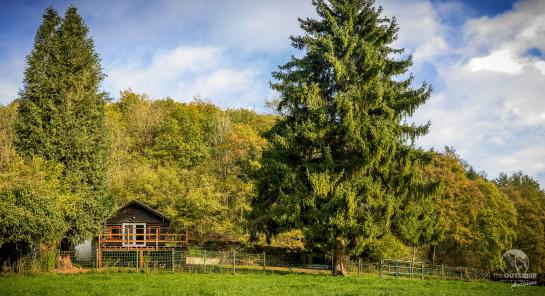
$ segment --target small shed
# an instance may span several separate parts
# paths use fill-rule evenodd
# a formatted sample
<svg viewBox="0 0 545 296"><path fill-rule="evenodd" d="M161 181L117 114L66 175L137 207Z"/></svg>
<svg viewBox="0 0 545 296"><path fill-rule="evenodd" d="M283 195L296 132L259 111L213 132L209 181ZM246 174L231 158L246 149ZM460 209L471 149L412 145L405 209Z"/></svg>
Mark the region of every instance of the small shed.
<svg viewBox="0 0 545 296"><path fill-rule="evenodd" d="M175 249L182 248L187 246L187 236L186 231L171 227L171 220L163 214L149 206L137 200L133 200L120 207L111 217L106 220L103 231L99 236L98 242L99 246L99 250L126 250L137 249L154 250Z"/></svg>

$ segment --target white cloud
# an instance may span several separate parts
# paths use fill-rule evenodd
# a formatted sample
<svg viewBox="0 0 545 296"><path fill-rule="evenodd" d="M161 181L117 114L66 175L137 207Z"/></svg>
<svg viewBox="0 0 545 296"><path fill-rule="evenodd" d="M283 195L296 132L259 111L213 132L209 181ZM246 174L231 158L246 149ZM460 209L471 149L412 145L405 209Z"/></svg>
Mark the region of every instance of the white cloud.
<svg viewBox="0 0 545 296"><path fill-rule="evenodd" d="M455 147L460 155L480 170L484 170L495 178L501 171L510 173L519 169L539 179L545 188L545 100L545 63L543 56L528 56L527 52L535 48L545 54L545 1L522 1L514 5L514 9L494 17L483 17L467 20L462 28L461 41L449 41L449 58L439 56L429 60L435 67L441 85L434 93L430 102L417 111L414 117L417 121L432 119L431 133L419 140L423 146L441 149L446 145Z"/></svg>
<svg viewBox="0 0 545 296"><path fill-rule="evenodd" d="M523 66L515 60L509 50L505 49L494 51L494 52L484 57L474 58L469 61L469 66L472 71L477 71L486 70L505 73L512 74L519 74Z"/></svg>
<svg viewBox="0 0 545 296"><path fill-rule="evenodd" d="M542 60L538 61L534 63L534 67L535 67L539 70L541 71L542 75L545 75L545 61L540 61Z"/></svg>
<svg viewBox="0 0 545 296"><path fill-rule="evenodd" d="M129 88L139 92L144 92L155 98L167 97L167 96L186 101L198 95L209 99L223 107L238 107L252 102L265 100L259 96L263 94L263 86L267 84L259 77L261 72L247 65L242 67L233 65L229 58L222 49L208 46L196 47L179 46L171 50L163 50L155 54L147 64L144 59L127 64L122 62L106 69L108 76L105 81L106 88L113 92Z"/></svg>
<svg viewBox="0 0 545 296"><path fill-rule="evenodd" d="M539 145L534 145L527 147L523 147L512 152L511 153L491 155L484 159L482 163L483 167L486 167L489 172L493 172L496 176L500 172L508 171L510 173L521 170L525 173L534 176L541 176L545 171L545 162L542 160L545 159L545 142L542 138L538 140ZM541 183L543 188L543 180L539 180ZM544 136L543 132L540 136Z"/></svg>
<svg viewBox="0 0 545 296"><path fill-rule="evenodd" d="M391 17L395 16L399 24L400 29L399 34L399 38L394 45L406 48L413 56L414 61L417 64L435 57L440 54L448 51L448 44L443 37L446 27L440 22L438 14L434 8L430 1L414 1L392 0L383 0L378 3L384 7L385 14Z"/></svg>

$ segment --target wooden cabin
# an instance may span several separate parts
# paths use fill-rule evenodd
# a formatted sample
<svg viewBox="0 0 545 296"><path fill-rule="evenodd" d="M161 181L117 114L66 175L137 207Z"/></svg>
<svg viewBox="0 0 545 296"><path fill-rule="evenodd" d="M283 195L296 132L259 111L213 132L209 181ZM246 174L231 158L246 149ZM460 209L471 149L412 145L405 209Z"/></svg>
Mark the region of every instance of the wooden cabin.
<svg viewBox="0 0 545 296"><path fill-rule="evenodd" d="M149 251L184 249L188 247L188 238L187 231L171 227L169 218L147 205L139 201L133 200L120 207L111 217L107 219L102 232L98 237L98 248L99 254L103 251L115 251L144 250Z"/></svg>

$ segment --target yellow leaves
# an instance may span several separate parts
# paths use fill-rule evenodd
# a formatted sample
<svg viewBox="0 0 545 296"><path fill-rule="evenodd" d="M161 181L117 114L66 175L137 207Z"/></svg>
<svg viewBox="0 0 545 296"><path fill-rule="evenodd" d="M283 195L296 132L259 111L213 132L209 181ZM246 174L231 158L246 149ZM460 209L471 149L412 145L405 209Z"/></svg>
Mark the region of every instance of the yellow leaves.
<svg viewBox="0 0 545 296"><path fill-rule="evenodd" d="M274 247L285 248L293 250L304 250L304 236L301 230L297 229L286 232L283 232L275 236L271 240L271 246Z"/></svg>

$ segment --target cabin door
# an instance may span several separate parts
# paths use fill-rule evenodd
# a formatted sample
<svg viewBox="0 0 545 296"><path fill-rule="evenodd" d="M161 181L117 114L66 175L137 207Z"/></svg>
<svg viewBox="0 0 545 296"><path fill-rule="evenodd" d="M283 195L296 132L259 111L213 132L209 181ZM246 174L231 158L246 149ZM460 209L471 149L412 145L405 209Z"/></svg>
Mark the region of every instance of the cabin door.
<svg viewBox="0 0 545 296"><path fill-rule="evenodd" d="M123 246L131 247L146 246L146 223L122 223L123 237Z"/></svg>

